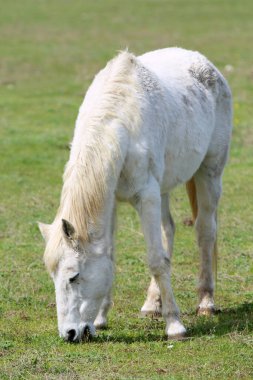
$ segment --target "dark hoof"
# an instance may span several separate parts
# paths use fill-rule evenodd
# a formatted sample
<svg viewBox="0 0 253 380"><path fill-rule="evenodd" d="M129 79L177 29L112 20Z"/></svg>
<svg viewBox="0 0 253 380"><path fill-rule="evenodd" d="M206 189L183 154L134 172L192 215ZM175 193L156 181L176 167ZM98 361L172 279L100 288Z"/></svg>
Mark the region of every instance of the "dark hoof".
<svg viewBox="0 0 253 380"><path fill-rule="evenodd" d="M217 312L215 308L214 307L208 308L202 308L198 307L197 310L197 315L200 316L205 316L210 317L216 314L217 314Z"/></svg>
<svg viewBox="0 0 253 380"><path fill-rule="evenodd" d="M149 318L153 319L158 320L162 318L162 315L160 311L153 311L149 310L151 311L141 311L140 313L140 317L143 318L149 317Z"/></svg>

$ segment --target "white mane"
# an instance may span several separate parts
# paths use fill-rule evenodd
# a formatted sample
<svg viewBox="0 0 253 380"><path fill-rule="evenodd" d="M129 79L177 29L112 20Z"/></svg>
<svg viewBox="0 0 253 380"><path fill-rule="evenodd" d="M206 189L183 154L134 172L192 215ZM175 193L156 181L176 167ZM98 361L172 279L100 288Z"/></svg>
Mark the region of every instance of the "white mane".
<svg viewBox="0 0 253 380"><path fill-rule="evenodd" d="M63 178L64 182L61 197L60 206L51 230L51 235L46 248L44 256L45 263L50 272L56 268L61 254L62 235L61 218L72 222L82 242L88 240L88 228L90 224L95 222L97 217L103 206L108 184L107 177L113 175L113 164L121 154L115 130L109 126L112 120L117 122L132 133L138 130L141 118L139 101L141 89L138 79L136 67L138 63L133 55L127 52L122 52L107 65L95 78L87 93L79 112L69 161L66 166Z"/></svg>

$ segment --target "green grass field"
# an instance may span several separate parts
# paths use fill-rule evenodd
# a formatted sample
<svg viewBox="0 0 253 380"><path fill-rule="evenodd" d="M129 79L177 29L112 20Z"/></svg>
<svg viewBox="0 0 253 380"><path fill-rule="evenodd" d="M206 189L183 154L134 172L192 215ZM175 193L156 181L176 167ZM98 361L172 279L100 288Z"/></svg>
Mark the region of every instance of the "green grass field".
<svg viewBox="0 0 253 380"><path fill-rule="evenodd" d="M253 51L252 47L253 25L253 0L161 0L109 1L73 0L40 0L6 1L0 0L0 152L1 156L0 231L0 379L229 379L253 379L253 373L253 118ZM234 126L230 159L224 175L224 189L219 211L219 262L216 301L222 312L210 319L196 317L197 295L198 256L193 228L184 226L183 221L190 214L188 203L183 187L178 189L172 195L172 210L177 228L174 251L172 280L176 298L182 312L182 317L191 338L184 342L168 343L164 338L164 322L138 318L149 280L144 244L137 216L130 206L120 205L118 211L117 254L114 290L114 306L111 311L108 329L99 333L92 343L78 345L65 343L58 337L53 283L45 270L42 258L44 245L35 221L52 222L58 206L64 165L68 157L68 145L72 137L75 119L84 94L94 75L119 50L127 47L136 54L166 46L178 46L201 51L222 71L230 83L234 97Z"/></svg>

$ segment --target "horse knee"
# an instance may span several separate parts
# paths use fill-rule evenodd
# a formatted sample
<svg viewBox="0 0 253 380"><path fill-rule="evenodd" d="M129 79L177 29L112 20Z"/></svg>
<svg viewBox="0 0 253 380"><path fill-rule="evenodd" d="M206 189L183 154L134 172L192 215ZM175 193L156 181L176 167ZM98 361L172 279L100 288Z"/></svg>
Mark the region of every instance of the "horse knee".
<svg viewBox="0 0 253 380"><path fill-rule="evenodd" d="M170 260L167 256L163 255L162 257L150 257L148 261L149 268L152 275L155 276L160 275L169 271L170 267Z"/></svg>

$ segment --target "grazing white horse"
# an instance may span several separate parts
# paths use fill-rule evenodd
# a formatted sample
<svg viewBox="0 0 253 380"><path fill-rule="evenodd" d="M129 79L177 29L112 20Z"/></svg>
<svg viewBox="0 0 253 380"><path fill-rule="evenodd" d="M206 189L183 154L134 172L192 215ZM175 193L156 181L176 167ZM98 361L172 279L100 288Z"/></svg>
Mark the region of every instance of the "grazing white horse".
<svg viewBox="0 0 253 380"><path fill-rule="evenodd" d="M192 179L196 193L198 210L195 224L201 257L199 293L199 313L210 313L214 310L212 265L214 248L216 241L216 211L221 192L221 177L228 153L232 121L231 91L221 73L202 54L177 48L168 48L147 53L138 57L124 51L113 59L96 76L87 92L78 114L69 160L66 166L60 204L55 220L51 225L40 224L40 229L46 242L45 263L55 283L59 334L68 341L81 341L88 334L95 335L95 327L104 327L107 322L107 313L111 304L111 289L113 277L113 268L115 199L129 201L138 212L147 246L148 263L152 277L146 300L141 310L145 314L161 312L167 325L165 331L169 338L182 338L186 331L181 321L171 286L170 269L173 242L174 226L169 209L169 193L176 186Z"/></svg>

